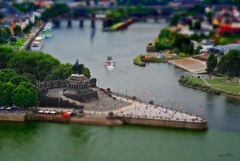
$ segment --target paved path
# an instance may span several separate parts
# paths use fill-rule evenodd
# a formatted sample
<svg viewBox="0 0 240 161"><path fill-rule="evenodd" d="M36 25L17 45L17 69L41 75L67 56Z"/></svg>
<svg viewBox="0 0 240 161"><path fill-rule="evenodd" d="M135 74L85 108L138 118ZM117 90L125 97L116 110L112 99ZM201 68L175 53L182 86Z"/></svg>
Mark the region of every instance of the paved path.
<svg viewBox="0 0 240 161"><path fill-rule="evenodd" d="M187 113L174 110L170 108L161 107L157 105L152 105L144 103L138 102L140 101L135 101L128 99L116 96L117 99L120 99L130 103L128 106L117 109L112 112L114 112L116 116L124 117L137 118L149 119L164 120L176 121L193 122L201 122L205 121L203 118L198 116Z"/></svg>
<svg viewBox="0 0 240 161"><path fill-rule="evenodd" d="M206 63L207 62L202 61L189 57L188 58L184 58L180 59L169 60L168 62L177 66L190 72L195 73L202 73L206 72L205 69L207 68Z"/></svg>
<svg viewBox="0 0 240 161"><path fill-rule="evenodd" d="M203 78L201 78L206 85L212 88L214 88Z"/></svg>

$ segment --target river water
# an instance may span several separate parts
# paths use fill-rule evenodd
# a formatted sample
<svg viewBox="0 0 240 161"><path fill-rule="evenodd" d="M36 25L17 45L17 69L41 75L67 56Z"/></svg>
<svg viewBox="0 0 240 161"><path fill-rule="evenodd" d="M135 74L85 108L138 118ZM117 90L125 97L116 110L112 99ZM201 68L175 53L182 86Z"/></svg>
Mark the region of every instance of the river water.
<svg viewBox="0 0 240 161"><path fill-rule="evenodd" d="M146 44L152 40L166 24L165 22L159 22L137 23L131 26L128 30L121 32L114 32L110 33L101 31L101 22L97 22L95 30L91 30L89 22L85 22L85 28L79 29L76 21L71 28L67 28L64 22L61 28L54 30L54 37L46 41L43 51L50 53L64 63L68 62L73 63L78 59L80 63L83 63L90 68L92 76L98 78L98 86L106 88L110 88L115 91L137 96L146 101L152 100L156 103L201 115L207 118L209 122L209 131L200 131L134 126L108 127L87 126L71 124L35 123L27 123L23 124L7 123L0 123L0 161L43 161L47 160L52 161L125 161L227 161L236 161L240 160L240 101L232 98L210 94L180 86L177 81L185 71L167 63L151 64L144 68L133 65L133 58L138 54L145 51ZM107 56L112 56L116 63L116 67L112 69L108 69L104 67L104 62Z"/></svg>

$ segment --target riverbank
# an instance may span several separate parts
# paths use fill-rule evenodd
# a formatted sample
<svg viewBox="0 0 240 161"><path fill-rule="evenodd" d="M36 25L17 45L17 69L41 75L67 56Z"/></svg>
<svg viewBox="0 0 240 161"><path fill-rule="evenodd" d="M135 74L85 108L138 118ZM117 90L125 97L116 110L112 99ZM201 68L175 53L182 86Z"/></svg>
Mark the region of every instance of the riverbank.
<svg viewBox="0 0 240 161"><path fill-rule="evenodd" d="M222 94L227 96L236 98L240 99L240 86L238 80L233 81L233 80L228 79L225 77L221 77L207 78L199 78L187 76L183 76L179 79L179 83L184 86L187 87L200 90L211 93L216 94Z"/></svg>
<svg viewBox="0 0 240 161"><path fill-rule="evenodd" d="M135 57L133 61L134 64L139 66L144 67L146 66L146 63L141 60L141 55L139 55Z"/></svg>
<svg viewBox="0 0 240 161"><path fill-rule="evenodd" d="M25 50L29 49L31 44L36 37L42 30L44 28L45 24L41 24L43 25L39 25L41 26L39 27L30 34L29 35L28 39L26 40L19 50Z"/></svg>
<svg viewBox="0 0 240 161"><path fill-rule="evenodd" d="M154 63L167 62L192 73L200 74L201 73L206 73L206 67L207 69L206 62L190 57L176 55L174 52L168 51L162 51L161 53L155 52L153 52L145 54L138 55L138 56L134 58L134 64L140 66L146 66L146 63Z"/></svg>
<svg viewBox="0 0 240 161"><path fill-rule="evenodd" d="M74 123L90 125L112 126L127 125L143 125L161 127L177 128L192 129L204 130L208 128L207 120L199 116L187 113L181 111L177 111L167 107L163 107L159 105L148 104L134 98L120 94L110 92L111 98L117 101L126 102L125 106L119 107L115 107L112 104L112 109L104 111L100 111L92 109L81 111L83 110L79 110L67 108L54 108L50 107L46 108L40 107L25 111L24 113L20 112L3 112L3 116L10 116L8 117L0 117L0 121L18 121L22 122L29 121L50 122L69 123Z"/></svg>

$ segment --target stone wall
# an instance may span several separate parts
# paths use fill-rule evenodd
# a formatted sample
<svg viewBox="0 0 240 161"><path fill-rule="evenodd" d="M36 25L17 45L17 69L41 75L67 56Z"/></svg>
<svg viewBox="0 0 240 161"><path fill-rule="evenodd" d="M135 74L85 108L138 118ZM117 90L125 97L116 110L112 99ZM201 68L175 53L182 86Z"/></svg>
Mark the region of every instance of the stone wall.
<svg viewBox="0 0 240 161"><path fill-rule="evenodd" d="M26 118L26 120L31 121L35 121L50 122L54 122L67 123L69 122L69 118L59 117L53 117L46 115L36 114L32 113L34 114L28 114Z"/></svg>
<svg viewBox="0 0 240 161"><path fill-rule="evenodd" d="M79 87L78 88L74 88L70 86L72 84L67 80L49 80L51 81L47 81L41 82L37 85L40 90L46 89L61 88L72 88L76 90L79 88L79 89L83 89ZM93 88L97 87L96 86L96 80L97 82L96 78L93 78L89 79L86 83L86 88L92 87ZM84 83L83 85L85 85Z"/></svg>
<svg viewBox="0 0 240 161"><path fill-rule="evenodd" d="M20 122L24 122L26 119L26 113L21 113L17 112L19 113L7 112L0 112L0 121L7 121Z"/></svg>
<svg viewBox="0 0 240 161"><path fill-rule="evenodd" d="M80 108L80 109L84 107L82 106L74 104L76 103L71 103L62 99L63 98L58 99L60 98L46 97L48 96L42 96L40 97L39 106L42 107L59 107L74 108Z"/></svg>
<svg viewBox="0 0 240 161"><path fill-rule="evenodd" d="M52 81L47 81L39 83L38 86L39 89L49 89L58 88L62 88L67 87L67 80L50 80Z"/></svg>
<svg viewBox="0 0 240 161"><path fill-rule="evenodd" d="M117 118L121 120L126 124L143 125L151 126L168 127L177 128L194 129L204 130L208 128L207 122L203 122L199 123L195 122L191 122L175 121L164 120L150 119L143 119L131 118L119 117Z"/></svg>
<svg viewBox="0 0 240 161"><path fill-rule="evenodd" d="M77 94L73 94L65 92L64 91L64 96L65 96L74 100L76 100L80 102L87 102L92 101L98 99L98 95L96 91L90 90L86 90L88 91L84 91L80 92L80 90Z"/></svg>
<svg viewBox="0 0 240 161"><path fill-rule="evenodd" d="M118 126L123 124L124 123L120 120L109 120L105 118L105 117L101 119L102 118L94 117L74 117L70 118L69 122L71 123L75 123L89 125L93 125L108 126Z"/></svg>

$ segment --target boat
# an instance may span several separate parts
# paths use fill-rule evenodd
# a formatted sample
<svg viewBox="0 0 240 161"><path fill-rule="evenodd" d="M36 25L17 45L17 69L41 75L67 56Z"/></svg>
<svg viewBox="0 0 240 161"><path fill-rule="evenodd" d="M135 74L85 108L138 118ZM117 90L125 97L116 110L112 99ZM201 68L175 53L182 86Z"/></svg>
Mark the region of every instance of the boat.
<svg viewBox="0 0 240 161"><path fill-rule="evenodd" d="M33 51L37 51L41 50L42 46L43 46L44 40L42 37L43 36L37 36L34 40L31 45L31 50Z"/></svg>
<svg viewBox="0 0 240 161"><path fill-rule="evenodd" d="M46 36L45 32L40 32L40 34L39 34L42 38L43 39L47 38L46 37Z"/></svg>
<svg viewBox="0 0 240 161"><path fill-rule="evenodd" d="M106 62L105 60L105 64L103 65L107 66L111 66L111 67L115 66L115 62L113 60L111 56L108 56Z"/></svg>
<svg viewBox="0 0 240 161"><path fill-rule="evenodd" d="M43 31L52 31L53 26L52 23L48 22L48 24L47 22L43 29Z"/></svg>
<svg viewBox="0 0 240 161"><path fill-rule="evenodd" d="M45 38L52 38L53 36L52 29L53 27L52 23L48 22L44 27L42 31L41 32L42 36Z"/></svg>
<svg viewBox="0 0 240 161"><path fill-rule="evenodd" d="M50 31L46 31L45 33L45 37L48 38L52 38L53 37L53 33Z"/></svg>

